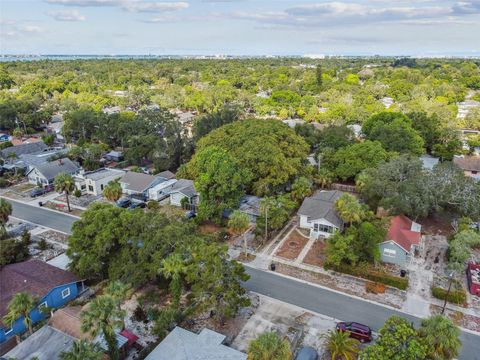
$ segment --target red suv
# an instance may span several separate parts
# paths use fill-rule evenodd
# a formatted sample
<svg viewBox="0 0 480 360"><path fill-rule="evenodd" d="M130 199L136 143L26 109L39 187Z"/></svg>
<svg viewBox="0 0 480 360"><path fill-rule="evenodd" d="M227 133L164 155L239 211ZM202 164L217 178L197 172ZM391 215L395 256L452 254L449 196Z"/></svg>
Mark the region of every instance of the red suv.
<svg viewBox="0 0 480 360"><path fill-rule="evenodd" d="M336 331L347 331L350 333L350 337L358 340L361 342L370 342L372 339L372 333L371 329L367 326L359 323L353 322L341 322L336 325Z"/></svg>

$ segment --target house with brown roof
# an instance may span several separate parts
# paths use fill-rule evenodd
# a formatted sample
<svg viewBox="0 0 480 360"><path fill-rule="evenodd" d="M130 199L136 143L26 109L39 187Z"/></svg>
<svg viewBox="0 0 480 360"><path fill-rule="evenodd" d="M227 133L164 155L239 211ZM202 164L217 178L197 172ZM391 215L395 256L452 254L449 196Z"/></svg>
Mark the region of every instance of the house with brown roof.
<svg viewBox="0 0 480 360"><path fill-rule="evenodd" d="M420 246L421 238L421 225L402 215L391 218L390 225L385 241L379 244L380 255L383 262L396 264L401 266L405 266L410 262L414 255L415 250Z"/></svg>
<svg viewBox="0 0 480 360"><path fill-rule="evenodd" d="M55 309L63 306L75 298L85 290L84 283L77 277L73 274L69 272L48 264L39 260L32 260L28 261L6 265L0 269L0 345L17 334L25 333L26 329L23 316L19 318L12 324L5 324L1 321L8 311L8 305L15 295L21 292L25 292L33 296L38 299L36 307L30 311L30 317L34 323L45 319L45 314L41 311L42 307Z"/></svg>
<svg viewBox="0 0 480 360"><path fill-rule="evenodd" d="M463 170L465 176L471 177L480 182L480 156L465 156L461 155L463 156L458 156L454 157L453 162L456 166Z"/></svg>

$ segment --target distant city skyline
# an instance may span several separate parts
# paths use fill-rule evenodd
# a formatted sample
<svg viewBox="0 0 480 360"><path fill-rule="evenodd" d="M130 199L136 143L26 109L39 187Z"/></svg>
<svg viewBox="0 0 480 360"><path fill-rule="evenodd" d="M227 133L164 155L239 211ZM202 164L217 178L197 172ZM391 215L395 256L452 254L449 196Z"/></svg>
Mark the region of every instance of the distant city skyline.
<svg viewBox="0 0 480 360"><path fill-rule="evenodd" d="M196 55L299 55L312 54L335 55L401 55L424 56L480 56L480 0L453 1L415 0L386 1L382 0L319 1L263 0L206 0L164 1L130 0L3 0L0 4L0 54L49 54Z"/></svg>

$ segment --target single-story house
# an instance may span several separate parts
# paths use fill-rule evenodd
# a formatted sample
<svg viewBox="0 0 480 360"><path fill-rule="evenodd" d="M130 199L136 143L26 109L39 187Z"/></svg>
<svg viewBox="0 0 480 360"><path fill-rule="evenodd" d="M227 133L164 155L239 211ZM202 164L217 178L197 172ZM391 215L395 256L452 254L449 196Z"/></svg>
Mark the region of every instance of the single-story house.
<svg viewBox="0 0 480 360"><path fill-rule="evenodd" d="M310 237L314 238L323 237L327 238L338 231L343 231L344 227L344 222L340 217L335 209L335 202L342 196L343 192L337 190L329 191L320 190L315 192L312 196L305 198L298 212L300 219L300 228L306 229L310 229Z"/></svg>
<svg viewBox="0 0 480 360"><path fill-rule="evenodd" d="M419 159L423 165L423 169L431 171L439 162L439 158L437 158L427 154L425 154L419 157Z"/></svg>
<svg viewBox="0 0 480 360"><path fill-rule="evenodd" d="M123 192L128 195L138 195L147 196L147 190L158 183L162 182L162 179L158 177L142 173L132 172L134 171L128 171L120 178L119 182L122 188Z"/></svg>
<svg viewBox="0 0 480 360"><path fill-rule="evenodd" d="M188 204L193 205L198 205L199 196L195 189L194 185L192 180L183 179L179 179L174 185L170 193L170 204L176 206L182 206L182 199L187 198L188 200Z"/></svg>
<svg viewBox="0 0 480 360"><path fill-rule="evenodd" d="M172 179L168 180L165 180L154 186L148 189L148 198L149 200L160 201L165 199L169 197L172 190L177 181L176 179Z"/></svg>
<svg viewBox="0 0 480 360"><path fill-rule="evenodd" d="M465 176L471 177L480 182L480 156L461 156L455 156L453 159L453 163L463 170Z"/></svg>
<svg viewBox="0 0 480 360"><path fill-rule="evenodd" d="M249 195L245 195L240 201L240 203L239 210L244 213L248 215L251 223L256 223L257 219L260 215L260 204L263 198L257 196Z"/></svg>
<svg viewBox="0 0 480 360"><path fill-rule="evenodd" d="M68 158L63 158L61 159L34 166L26 173L29 183L39 185L46 185L53 184L54 180L56 176L62 173L66 173L73 176L80 170L79 166Z"/></svg>
<svg viewBox="0 0 480 360"><path fill-rule="evenodd" d="M390 225L385 241L379 244L380 255L383 262L396 264L401 266L405 266L410 262L414 255L415 250L420 247L421 237L421 225L413 221L402 215L391 218Z"/></svg>
<svg viewBox="0 0 480 360"><path fill-rule="evenodd" d="M97 196L102 194L104 188L109 182L117 180L121 178L125 173L125 171L116 169L102 168L97 170L85 173L75 176L75 183L76 187L84 193L93 195Z"/></svg>
<svg viewBox="0 0 480 360"><path fill-rule="evenodd" d="M198 334L197 334L176 326L165 338L144 360L190 360L194 359L223 360L246 360L248 355L227 346L223 345L226 336L211 330L205 328Z"/></svg>
<svg viewBox="0 0 480 360"><path fill-rule="evenodd" d="M38 305L30 311L30 316L34 324L35 323L44 319L45 315L40 309L41 307L56 308L61 307L77 297L85 289L84 283L73 274L39 260L32 260L6 265L0 269L0 343L3 343L15 335L20 334L26 331L23 315L12 326L5 324L1 321L8 311L8 304L17 293L26 292L34 296L39 298Z"/></svg>
<svg viewBox="0 0 480 360"><path fill-rule="evenodd" d="M42 141L37 141L39 142L27 143L23 144L6 148L0 151L0 157L4 159L9 159L9 155L13 153L19 158L22 154L31 154L40 152L45 150L49 147Z"/></svg>
<svg viewBox="0 0 480 360"><path fill-rule="evenodd" d="M124 160L124 157L123 152L119 151L110 151L109 153L105 154L104 158L108 161L120 162Z"/></svg>
<svg viewBox="0 0 480 360"><path fill-rule="evenodd" d="M57 360L62 352L66 352L70 351L76 339L50 326L45 325L4 355L7 359L28 360L35 358L39 360Z"/></svg>

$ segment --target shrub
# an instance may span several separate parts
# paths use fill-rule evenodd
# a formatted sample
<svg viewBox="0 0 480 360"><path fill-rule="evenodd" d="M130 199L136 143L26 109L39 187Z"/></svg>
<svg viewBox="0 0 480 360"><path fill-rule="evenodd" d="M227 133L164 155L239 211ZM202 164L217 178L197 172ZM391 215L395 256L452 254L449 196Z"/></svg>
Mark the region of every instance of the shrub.
<svg viewBox="0 0 480 360"><path fill-rule="evenodd" d="M38 249L43 251L48 249L49 248L49 244L47 243L45 239L42 238L38 243L37 248L38 246Z"/></svg>
<svg viewBox="0 0 480 360"><path fill-rule="evenodd" d="M74 192L74 196L78 198L81 197L81 191L80 189L76 189Z"/></svg>
<svg viewBox="0 0 480 360"><path fill-rule="evenodd" d="M408 279L386 274L376 271L369 269L364 266L356 266L342 265L338 267L332 267L331 269L335 271L355 276L386 285L397 288L401 290L406 290L408 286Z"/></svg>
<svg viewBox="0 0 480 360"><path fill-rule="evenodd" d="M365 287L367 293L371 293L376 294L384 293L386 288L384 284L382 284L374 282L366 282Z"/></svg>
<svg viewBox="0 0 480 360"><path fill-rule="evenodd" d="M154 210L159 209L160 206L158 202L156 201L149 201L147 204L147 208L151 210Z"/></svg>
<svg viewBox="0 0 480 360"><path fill-rule="evenodd" d="M9 181L4 178L0 178L0 188L4 188L8 187L10 183L9 182Z"/></svg>
<svg viewBox="0 0 480 360"><path fill-rule="evenodd" d="M438 299L443 300L447 299L448 302L456 304L462 304L466 303L467 299L467 296L465 290L461 289L452 289L448 295L448 299L447 296L447 290L439 287L432 287L432 296Z"/></svg>
<svg viewBox="0 0 480 360"><path fill-rule="evenodd" d="M148 320L147 314L146 313L141 306L138 305L135 309L133 313L133 319L138 322L147 322Z"/></svg>

